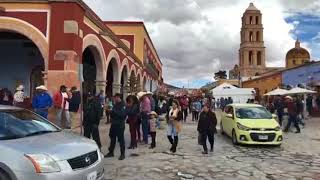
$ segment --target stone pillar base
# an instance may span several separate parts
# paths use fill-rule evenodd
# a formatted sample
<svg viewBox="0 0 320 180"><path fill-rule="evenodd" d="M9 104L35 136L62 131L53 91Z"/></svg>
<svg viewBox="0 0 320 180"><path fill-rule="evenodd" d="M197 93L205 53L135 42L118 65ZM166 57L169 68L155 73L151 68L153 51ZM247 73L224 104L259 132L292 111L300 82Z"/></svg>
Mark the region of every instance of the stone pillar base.
<svg viewBox="0 0 320 180"><path fill-rule="evenodd" d="M121 89L121 85L116 83L113 83L112 87L113 89L112 94L115 95L116 93L120 93Z"/></svg>

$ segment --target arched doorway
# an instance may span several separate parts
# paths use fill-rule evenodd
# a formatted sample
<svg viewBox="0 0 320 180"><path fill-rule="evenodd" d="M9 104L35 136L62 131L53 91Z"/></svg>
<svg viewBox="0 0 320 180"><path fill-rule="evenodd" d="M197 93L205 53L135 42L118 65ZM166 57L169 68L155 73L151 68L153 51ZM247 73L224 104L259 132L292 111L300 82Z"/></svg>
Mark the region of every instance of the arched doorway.
<svg viewBox="0 0 320 180"><path fill-rule="evenodd" d="M137 80L136 76L132 70L129 81L129 94L136 94L137 92Z"/></svg>
<svg viewBox="0 0 320 180"><path fill-rule="evenodd" d="M143 91L147 91L147 86L146 88L147 83L147 79L145 75L143 78L142 86L143 90Z"/></svg>
<svg viewBox="0 0 320 180"><path fill-rule="evenodd" d="M36 44L26 36L14 31L0 31L0 52L1 56L0 77L0 88L8 88L13 94L18 84L23 84L25 88L26 102L31 99L35 91L35 87L40 85L44 85L43 73L41 72L45 71L45 63L42 54Z"/></svg>
<svg viewBox="0 0 320 180"><path fill-rule="evenodd" d="M121 77L121 89L120 91L123 96L123 100L124 99L128 96L128 90L129 92L128 86L129 86L128 82L129 78L128 80L129 76L128 75L128 70L127 66L124 66L122 70Z"/></svg>
<svg viewBox="0 0 320 180"><path fill-rule="evenodd" d="M84 51L82 56L83 70L83 94L83 99L85 104L87 97L88 93L90 93L94 95L97 93L96 83L97 75L97 69L96 62L98 57L97 54L98 53L96 48L92 46L88 46Z"/></svg>
<svg viewBox="0 0 320 180"><path fill-rule="evenodd" d="M115 83L117 83L118 73L118 67L117 60L114 58L112 58L108 66L107 73L107 80L106 93L107 97L111 97L117 92L113 92L114 90L113 86L114 86Z"/></svg>
<svg viewBox="0 0 320 180"><path fill-rule="evenodd" d="M136 80L137 78L136 83L136 92L138 92L142 91L141 84L141 78L139 74L138 73Z"/></svg>

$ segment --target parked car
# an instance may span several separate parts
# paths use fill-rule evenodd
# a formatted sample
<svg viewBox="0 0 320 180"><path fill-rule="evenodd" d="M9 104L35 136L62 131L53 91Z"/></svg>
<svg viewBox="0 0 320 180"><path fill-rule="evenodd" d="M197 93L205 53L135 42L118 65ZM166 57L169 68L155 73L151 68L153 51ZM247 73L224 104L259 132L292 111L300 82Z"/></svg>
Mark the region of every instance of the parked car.
<svg viewBox="0 0 320 180"><path fill-rule="evenodd" d="M260 105L254 104L233 104L226 106L222 115L221 123L220 125L222 134L225 134L232 138L233 144L254 144L277 145L281 145L283 139L282 132L281 128L279 124L275 119L275 115L273 115L264 107Z"/></svg>
<svg viewBox="0 0 320 180"><path fill-rule="evenodd" d="M103 178L104 174L103 161L102 163L103 156L95 142L89 139L82 137L71 132L64 131L40 116L28 110L9 106L0 106L0 180L55 180L59 179L68 180L99 180Z"/></svg>

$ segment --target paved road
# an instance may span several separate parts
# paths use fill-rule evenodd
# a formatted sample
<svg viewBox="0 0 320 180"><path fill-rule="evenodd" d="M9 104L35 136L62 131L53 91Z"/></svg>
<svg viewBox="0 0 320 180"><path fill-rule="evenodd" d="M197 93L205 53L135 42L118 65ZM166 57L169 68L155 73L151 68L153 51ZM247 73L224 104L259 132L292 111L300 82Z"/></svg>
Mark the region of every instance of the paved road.
<svg viewBox="0 0 320 180"><path fill-rule="evenodd" d="M206 155L201 155L202 147L197 144L197 139L196 124L191 122L184 125L179 144L178 150L176 154L172 154L168 152L169 144L166 138L166 134L165 130L159 130L157 136L157 148L154 150L149 150L147 145L140 145L138 149L126 151L127 157L124 161L118 161L117 157L110 159L105 159L106 180L153 180L151 179L159 180L192 179L196 180L225 179L241 179L245 180L254 179L286 180L295 179L311 179L320 180L320 119L309 119L301 134L288 133L284 135L285 141L281 147L241 146L233 146L230 139L219 134L215 138L215 151ZM104 143L103 150L106 154L109 141L107 137L108 129L108 125L102 125L100 130L101 132L101 138ZM126 130L126 142L129 143L129 135ZM116 157L120 153L117 144Z"/></svg>

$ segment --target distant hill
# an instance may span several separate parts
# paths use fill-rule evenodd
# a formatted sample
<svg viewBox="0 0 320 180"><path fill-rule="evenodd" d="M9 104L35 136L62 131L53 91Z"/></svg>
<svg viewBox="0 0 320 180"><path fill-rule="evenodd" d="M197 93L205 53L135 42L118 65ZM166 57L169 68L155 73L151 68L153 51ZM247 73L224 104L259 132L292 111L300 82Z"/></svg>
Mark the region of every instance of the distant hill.
<svg viewBox="0 0 320 180"><path fill-rule="evenodd" d="M201 87L201 89L211 90L217 86L217 82L210 82L212 83L207 83L207 84Z"/></svg>
<svg viewBox="0 0 320 180"><path fill-rule="evenodd" d="M164 84L168 90L174 90L183 89L169 84L164 83Z"/></svg>

